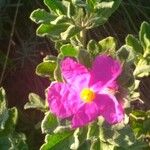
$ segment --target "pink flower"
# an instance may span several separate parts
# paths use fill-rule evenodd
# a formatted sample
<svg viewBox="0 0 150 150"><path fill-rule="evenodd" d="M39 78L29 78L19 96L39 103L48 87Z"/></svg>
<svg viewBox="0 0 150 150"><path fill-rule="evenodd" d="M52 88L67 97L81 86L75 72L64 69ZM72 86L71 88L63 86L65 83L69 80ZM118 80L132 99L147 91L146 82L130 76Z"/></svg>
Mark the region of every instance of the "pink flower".
<svg viewBox="0 0 150 150"><path fill-rule="evenodd" d="M93 63L91 70L88 70L86 67L70 58L63 60L61 64L61 68L62 74L66 82L66 83L57 82L53 82L48 89L48 95L47 95L49 106L52 112L56 114L58 117L63 118L72 117L72 127L74 128L83 126L90 122L94 120L99 116L103 116L108 123L112 124L120 122L124 116L124 112L122 107L117 100L115 96L115 93L118 88L117 84L116 79L120 74L122 70L119 62L106 55L100 55L102 56L97 56Z"/></svg>

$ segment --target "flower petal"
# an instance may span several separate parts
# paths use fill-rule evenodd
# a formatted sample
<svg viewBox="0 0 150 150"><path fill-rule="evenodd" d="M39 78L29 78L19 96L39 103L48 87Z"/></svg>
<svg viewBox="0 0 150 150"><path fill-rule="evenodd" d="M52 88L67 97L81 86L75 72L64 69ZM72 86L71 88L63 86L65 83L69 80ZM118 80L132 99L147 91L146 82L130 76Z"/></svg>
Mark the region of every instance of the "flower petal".
<svg viewBox="0 0 150 150"><path fill-rule="evenodd" d="M103 94L99 95L101 94L97 95L96 100L95 98L95 103L97 103L99 109L100 115L101 115L105 118L108 123L113 124L120 122L124 117L124 111L121 104L119 104L119 103L115 97L114 95L109 94L105 95L107 94L103 95L105 94L101 95Z"/></svg>
<svg viewBox="0 0 150 150"><path fill-rule="evenodd" d="M48 93L47 97L50 109L51 109L53 113L55 113L58 117L63 118L69 117L73 115L79 108L82 104L82 102L79 97L77 92L72 89L70 85L64 83L60 83L54 82L56 83L52 83L50 87L48 89Z"/></svg>
<svg viewBox="0 0 150 150"><path fill-rule="evenodd" d="M72 127L75 128L83 126L90 122L94 120L98 117L99 113L99 110L96 103L92 102L94 103L87 103L82 106L78 111L78 112L74 114L72 121Z"/></svg>
<svg viewBox="0 0 150 150"><path fill-rule="evenodd" d="M121 68L121 64L116 60L115 60L110 57L105 55L100 55L102 56L97 56L94 61L92 67L91 73L92 79L91 77L90 85L93 86L93 90L95 88L102 88L104 86L109 86L109 84L115 80L120 74L122 70Z"/></svg>
<svg viewBox="0 0 150 150"><path fill-rule="evenodd" d="M67 83L68 83L74 86L78 89L79 88L87 87L87 86L89 83L90 78L90 74L87 68L70 58L66 58L66 59L62 61L61 66L61 70L64 78L66 79Z"/></svg>

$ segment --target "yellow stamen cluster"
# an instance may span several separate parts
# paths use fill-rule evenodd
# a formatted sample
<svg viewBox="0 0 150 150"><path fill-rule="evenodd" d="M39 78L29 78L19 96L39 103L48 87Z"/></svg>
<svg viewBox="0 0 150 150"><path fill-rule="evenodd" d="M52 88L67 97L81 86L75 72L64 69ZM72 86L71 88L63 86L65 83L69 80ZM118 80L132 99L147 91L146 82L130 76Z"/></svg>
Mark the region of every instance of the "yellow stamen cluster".
<svg viewBox="0 0 150 150"><path fill-rule="evenodd" d="M95 94L94 91L89 88L86 88L82 89L82 90L80 94L80 98L85 102L88 103L92 102L95 98Z"/></svg>

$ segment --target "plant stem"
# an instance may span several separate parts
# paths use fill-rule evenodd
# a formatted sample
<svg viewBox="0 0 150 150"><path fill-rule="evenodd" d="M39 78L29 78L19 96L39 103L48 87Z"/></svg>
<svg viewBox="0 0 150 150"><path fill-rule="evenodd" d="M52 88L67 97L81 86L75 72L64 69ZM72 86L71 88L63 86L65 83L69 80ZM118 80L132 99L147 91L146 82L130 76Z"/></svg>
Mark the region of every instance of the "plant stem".
<svg viewBox="0 0 150 150"><path fill-rule="evenodd" d="M86 29L84 29L80 32L80 36L81 42L83 46L83 48L87 49L86 48Z"/></svg>

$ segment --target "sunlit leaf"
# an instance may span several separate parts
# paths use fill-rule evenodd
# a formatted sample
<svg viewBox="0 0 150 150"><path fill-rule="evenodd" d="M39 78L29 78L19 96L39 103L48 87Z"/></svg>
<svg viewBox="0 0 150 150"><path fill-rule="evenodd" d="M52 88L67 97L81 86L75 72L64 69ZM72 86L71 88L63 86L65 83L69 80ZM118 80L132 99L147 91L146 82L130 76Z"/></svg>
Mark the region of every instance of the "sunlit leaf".
<svg viewBox="0 0 150 150"><path fill-rule="evenodd" d="M42 111L45 111L46 109L45 101L38 95L34 93L30 93L29 96L29 102L28 102L24 105L24 109L28 109L35 108Z"/></svg>
<svg viewBox="0 0 150 150"><path fill-rule="evenodd" d="M53 73L56 67L56 61L45 61L47 62L43 62L39 64L36 68L36 74L40 76L48 77L53 78Z"/></svg>
<svg viewBox="0 0 150 150"><path fill-rule="evenodd" d="M45 113L45 116L43 120L42 119L41 127L42 133L44 133L48 134L49 132L49 134L53 132L53 131L56 127L58 124L57 119L55 115L49 112Z"/></svg>
<svg viewBox="0 0 150 150"><path fill-rule="evenodd" d="M70 44L65 44L67 45L63 45L60 49L60 50L64 56L76 57L78 52L76 48Z"/></svg>
<svg viewBox="0 0 150 150"><path fill-rule="evenodd" d="M140 53L142 54L143 52L143 48L138 40L139 39L137 39L132 35L129 34L126 38L126 44L131 47L132 47L132 48L135 52Z"/></svg>
<svg viewBox="0 0 150 150"><path fill-rule="evenodd" d="M18 112L16 108L14 107L10 109L8 109L8 114L9 116L6 122L5 123L4 129L2 131L1 129L0 136L6 136L13 132L15 130L15 126L17 122L18 114Z"/></svg>
<svg viewBox="0 0 150 150"><path fill-rule="evenodd" d="M6 96L5 91L3 88L0 88L0 131L4 129L5 125L6 122L9 116L7 108L6 100Z"/></svg>
<svg viewBox="0 0 150 150"><path fill-rule="evenodd" d="M68 142L67 140L70 138L71 135L72 137L73 131L65 131L61 133L52 134L52 135L47 134L45 138L45 141L46 143L42 145L43 146L39 149L42 150L61 150L59 149L64 150L62 149L66 150L69 150L69 148L67 144ZM65 142L67 141L67 143L64 144L64 142Z"/></svg>
<svg viewBox="0 0 150 150"><path fill-rule="evenodd" d="M65 32L61 33L61 38L64 40L66 40L70 38L75 35L81 31L80 27L78 27L74 25L70 25Z"/></svg>
<svg viewBox="0 0 150 150"><path fill-rule="evenodd" d="M53 15L52 15L44 10L45 9L37 9L35 10L31 13L30 18L31 20L38 24L41 23L49 23L55 19L57 17Z"/></svg>
<svg viewBox="0 0 150 150"><path fill-rule="evenodd" d="M62 4L59 0L54 0L56 1L52 0L44 0L45 5L48 7L51 12L53 12L58 15L61 14L65 14L65 9Z"/></svg>

